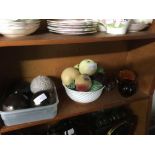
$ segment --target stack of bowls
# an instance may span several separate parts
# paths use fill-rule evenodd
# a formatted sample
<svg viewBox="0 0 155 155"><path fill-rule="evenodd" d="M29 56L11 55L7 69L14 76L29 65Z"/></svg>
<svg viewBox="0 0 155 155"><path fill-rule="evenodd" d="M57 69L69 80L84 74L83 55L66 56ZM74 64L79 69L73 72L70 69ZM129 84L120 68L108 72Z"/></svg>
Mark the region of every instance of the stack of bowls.
<svg viewBox="0 0 155 155"><path fill-rule="evenodd" d="M74 35L78 35L89 34L96 33L97 31L97 23L90 19L60 19L58 20L47 20L47 27L50 32L59 33L59 34Z"/></svg>
<svg viewBox="0 0 155 155"><path fill-rule="evenodd" d="M128 31L131 32L136 32L141 31L148 27L153 21L152 19L133 19L132 21L131 19L130 25Z"/></svg>
<svg viewBox="0 0 155 155"><path fill-rule="evenodd" d="M8 37L20 37L28 35L33 33L39 28L40 24L40 20L30 19L14 19L16 20L10 19L6 19L4 20L0 20L0 33L5 36Z"/></svg>

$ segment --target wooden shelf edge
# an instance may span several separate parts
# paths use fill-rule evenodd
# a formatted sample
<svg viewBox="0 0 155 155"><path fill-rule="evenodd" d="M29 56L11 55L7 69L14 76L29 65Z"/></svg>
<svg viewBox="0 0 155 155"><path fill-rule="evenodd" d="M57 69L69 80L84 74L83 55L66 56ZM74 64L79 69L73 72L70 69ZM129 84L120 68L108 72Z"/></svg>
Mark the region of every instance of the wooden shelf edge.
<svg viewBox="0 0 155 155"><path fill-rule="evenodd" d="M0 37L0 47L19 46L28 46L43 45L47 45L66 44L70 44L87 43L98 42L117 41L133 40L146 39L155 39L155 33L153 32L145 31L141 31L143 32L128 33L124 35L112 35L106 34L102 32L95 34L91 35L77 36L66 35L56 34L49 33L35 34L28 36L17 38L12 38Z"/></svg>
<svg viewBox="0 0 155 155"><path fill-rule="evenodd" d="M139 92L137 94L130 98L126 99L124 97L124 99L120 96L118 94L115 89L114 91L106 94L103 94L96 102L85 105L78 104L73 101L71 101L65 94L64 96L60 98L60 101L58 115L53 119L44 120L40 121L33 122L22 124L11 126L6 126L1 128L0 131L1 134L12 131L21 129L35 126L49 123L51 124L64 119L92 112L98 111L103 109L112 108L124 105L127 105L132 102L138 100L148 99L150 98L149 95ZM66 100L63 99L65 98ZM110 99L113 98L112 100ZM63 101L65 102L62 102Z"/></svg>

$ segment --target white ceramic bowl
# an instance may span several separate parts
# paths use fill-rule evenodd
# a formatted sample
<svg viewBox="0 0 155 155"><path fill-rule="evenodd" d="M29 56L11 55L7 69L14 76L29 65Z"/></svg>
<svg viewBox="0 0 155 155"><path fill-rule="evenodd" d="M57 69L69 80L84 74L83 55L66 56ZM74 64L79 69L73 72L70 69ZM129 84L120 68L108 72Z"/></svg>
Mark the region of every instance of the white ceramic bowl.
<svg viewBox="0 0 155 155"><path fill-rule="evenodd" d="M20 37L28 35L35 32L39 27L40 25L40 20L0 20L0 33L5 36L8 37Z"/></svg>
<svg viewBox="0 0 155 155"><path fill-rule="evenodd" d="M94 101L98 99L101 95L104 88L104 87L96 91L83 92L72 90L68 88L64 85L63 85L66 91L66 92L70 99L71 99L76 102L83 104L86 104Z"/></svg>
<svg viewBox="0 0 155 155"><path fill-rule="evenodd" d="M129 32L137 32L142 30L146 28L147 26L148 28L148 24L142 23L134 23L130 24L130 25L128 29Z"/></svg>
<svg viewBox="0 0 155 155"><path fill-rule="evenodd" d="M132 22L135 23L141 23L148 24L152 24L153 20L154 19L132 19Z"/></svg>
<svg viewBox="0 0 155 155"><path fill-rule="evenodd" d="M20 27L6 27L4 28L5 27L0 27L0 33L5 36L8 37L20 37L28 35L35 32L39 27L39 24L33 26L29 26L25 27L26 26Z"/></svg>
<svg viewBox="0 0 155 155"><path fill-rule="evenodd" d="M34 19L36 20L33 19L25 19L19 20L15 20L11 19L13 20L9 19L0 19L0 23L3 24L24 24L22 23L27 24L32 23L30 24L35 23L37 23L41 21L39 20Z"/></svg>

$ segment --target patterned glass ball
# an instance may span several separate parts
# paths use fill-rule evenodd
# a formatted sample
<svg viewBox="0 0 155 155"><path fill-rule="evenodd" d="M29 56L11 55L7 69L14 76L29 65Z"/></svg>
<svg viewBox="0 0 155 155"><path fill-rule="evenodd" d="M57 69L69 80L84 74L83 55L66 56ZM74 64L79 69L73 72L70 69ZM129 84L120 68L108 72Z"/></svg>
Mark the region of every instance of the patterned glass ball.
<svg viewBox="0 0 155 155"><path fill-rule="evenodd" d="M53 82L52 81L49 77L45 76L41 76L41 75L36 77L31 81L30 88L32 93L36 93L41 91L50 90L52 91L53 89Z"/></svg>

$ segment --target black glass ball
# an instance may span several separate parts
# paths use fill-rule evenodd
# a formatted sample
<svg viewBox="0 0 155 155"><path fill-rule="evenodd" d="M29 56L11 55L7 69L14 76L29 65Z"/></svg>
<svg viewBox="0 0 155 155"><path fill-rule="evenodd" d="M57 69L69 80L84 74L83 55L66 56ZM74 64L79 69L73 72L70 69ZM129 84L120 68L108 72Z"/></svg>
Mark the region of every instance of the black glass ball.
<svg viewBox="0 0 155 155"><path fill-rule="evenodd" d="M121 80L123 81L119 81L118 84L118 90L121 95L121 96L125 97L129 97L135 94L137 90L137 85L135 81L129 80Z"/></svg>
<svg viewBox="0 0 155 155"><path fill-rule="evenodd" d="M54 91L50 91L48 90L46 91L41 91L36 93L32 96L31 103L31 107L45 106L48 105L54 104L56 101L56 96Z"/></svg>
<svg viewBox="0 0 155 155"><path fill-rule="evenodd" d="M29 106L29 101L28 97L22 94L10 94L6 99L3 104L2 106L2 110L5 111L12 111L22 109L28 108L29 107L28 104Z"/></svg>

